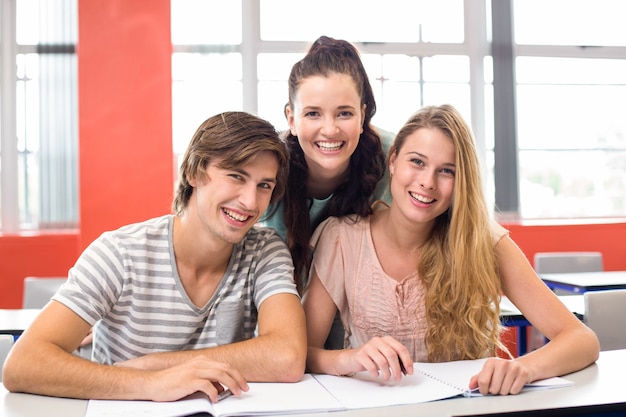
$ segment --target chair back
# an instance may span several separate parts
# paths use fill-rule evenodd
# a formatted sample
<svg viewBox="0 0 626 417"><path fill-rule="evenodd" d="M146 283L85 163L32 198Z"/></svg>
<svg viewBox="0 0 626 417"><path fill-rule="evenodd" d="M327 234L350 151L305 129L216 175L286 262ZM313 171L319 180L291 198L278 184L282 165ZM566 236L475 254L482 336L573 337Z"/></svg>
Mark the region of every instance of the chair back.
<svg viewBox="0 0 626 417"><path fill-rule="evenodd" d="M23 308L42 308L49 302L51 298L62 284L66 281L66 277L26 277L24 280L24 285Z"/></svg>
<svg viewBox="0 0 626 417"><path fill-rule="evenodd" d="M616 290L588 291L583 294L585 305L584 321L596 334L600 341L601 350L605 350L626 349L626 328L621 321L626 317L626 289L614 289Z"/></svg>
<svg viewBox="0 0 626 417"><path fill-rule="evenodd" d="M538 274L555 273L586 272L598 272L603 270L603 257L601 252L537 252L534 257L534 266L535 270Z"/></svg>
<svg viewBox="0 0 626 417"><path fill-rule="evenodd" d="M2 380L2 369L7 356L14 343L14 339L12 335L4 334L0 334L0 383Z"/></svg>

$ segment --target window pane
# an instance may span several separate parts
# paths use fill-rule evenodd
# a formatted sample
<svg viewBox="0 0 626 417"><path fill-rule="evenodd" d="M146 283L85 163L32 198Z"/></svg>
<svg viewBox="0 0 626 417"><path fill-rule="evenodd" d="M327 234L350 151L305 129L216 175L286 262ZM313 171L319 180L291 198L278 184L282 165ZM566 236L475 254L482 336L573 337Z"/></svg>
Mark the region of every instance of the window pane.
<svg viewBox="0 0 626 417"><path fill-rule="evenodd" d="M528 84L598 84L602 85L613 84L626 84L626 60L606 59L564 58L536 57L520 57L515 60L517 83Z"/></svg>
<svg viewBox="0 0 626 417"><path fill-rule="evenodd" d="M17 206L19 226L21 230L76 227L78 220L78 168L76 164L78 149L77 100L77 62L74 50L77 34L77 5L75 0L26 0L17 2L15 40L17 44L16 65L16 107L14 113L17 144L17 177L10 180L17 182L17 194L14 200L6 203ZM37 45L36 53L21 53L29 50L25 45Z"/></svg>
<svg viewBox="0 0 626 417"><path fill-rule="evenodd" d="M242 29L242 22L241 1L234 0L222 1L190 0L171 0L171 31L172 43L176 45L217 44L239 44L243 41L241 37Z"/></svg>
<svg viewBox="0 0 626 417"><path fill-rule="evenodd" d="M521 181L520 188L521 213L524 218L555 218L588 217L623 216L626 211L626 151L605 151L573 150L571 151L523 151L519 152Z"/></svg>
<svg viewBox="0 0 626 417"><path fill-rule="evenodd" d="M515 41L519 44L554 45L619 46L626 46L626 32L624 28L624 0L515 0L514 5L514 19Z"/></svg>
<svg viewBox="0 0 626 417"><path fill-rule="evenodd" d="M259 81L258 86L259 116L267 120L275 126L279 130L286 130L288 126L284 113L284 107L288 101L287 84L287 80L282 81Z"/></svg>
<svg viewBox="0 0 626 417"><path fill-rule="evenodd" d="M518 141L520 149L544 148L561 149L576 149L607 148L626 149L626 120L623 116L626 105L626 61L615 60L537 58L518 58L516 70L518 81L517 93L518 127Z"/></svg>
<svg viewBox="0 0 626 417"><path fill-rule="evenodd" d="M172 55L173 93L172 102L173 116L174 150L176 154L182 154L186 148L197 127L210 116L225 111L238 111L243 109L242 76L242 66L241 55L236 53L224 54L199 54L177 53Z"/></svg>
<svg viewBox="0 0 626 417"><path fill-rule="evenodd" d="M421 0L410 1L402 0L388 0L383 4L376 0L318 0L314 3L306 2L296 2L289 0L260 0L261 18L261 39L266 40L291 41L312 41L322 35L349 40L353 42L415 42L419 41L434 42L463 43L463 0L440 0L436 2Z"/></svg>
<svg viewBox="0 0 626 417"><path fill-rule="evenodd" d="M424 101L423 105L433 105L450 104L456 107L468 123L471 123L471 107L469 81L469 59L465 56L437 56L424 58L423 63L424 78L425 82L424 89Z"/></svg>
<svg viewBox="0 0 626 417"><path fill-rule="evenodd" d="M469 58L466 56L449 56L439 55L441 56L428 57L424 58L424 80L427 82L469 82Z"/></svg>
<svg viewBox="0 0 626 417"><path fill-rule="evenodd" d="M16 2L16 39L18 44L23 45L36 45L39 41L39 0L21 0Z"/></svg>
<svg viewBox="0 0 626 417"><path fill-rule="evenodd" d="M622 116L626 105L626 62L620 60L545 58L520 58L516 60L517 91L517 123L519 158L521 215L526 218L621 216L626 212L625 200L626 192L626 119Z"/></svg>
<svg viewBox="0 0 626 417"><path fill-rule="evenodd" d="M292 66L298 61L304 57L304 53L263 53L258 55L257 61L258 87L258 115L263 118L271 122L277 129L282 130L287 129L287 123L284 114L284 107L288 100L288 87L287 82Z"/></svg>
<svg viewBox="0 0 626 417"><path fill-rule="evenodd" d="M386 54L378 59L378 66L371 65L367 68L376 98L378 108L377 113L373 121L375 125L392 132L397 132L413 112L417 110L420 106L422 95L420 81L421 70L419 58L405 55L391 54Z"/></svg>
<svg viewBox="0 0 626 417"><path fill-rule="evenodd" d="M528 85L517 88L518 113L518 144L521 149L582 149L605 148L626 149L626 119L623 112L626 107L626 86L584 86Z"/></svg>

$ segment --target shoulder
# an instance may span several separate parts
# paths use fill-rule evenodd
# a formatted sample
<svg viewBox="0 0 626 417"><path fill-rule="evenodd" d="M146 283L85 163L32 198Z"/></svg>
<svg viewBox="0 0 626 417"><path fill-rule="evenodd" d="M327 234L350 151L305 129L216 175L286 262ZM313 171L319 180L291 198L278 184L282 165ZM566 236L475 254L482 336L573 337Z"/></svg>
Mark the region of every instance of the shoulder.
<svg viewBox="0 0 626 417"><path fill-rule="evenodd" d="M490 220L489 227L490 232L494 243L494 245L498 243L504 237L509 235L509 231L494 220Z"/></svg>
<svg viewBox="0 0 626 417"><path fill-rule="evenodd" d="M167 235L171 227L173 220L173 215L167 215L154 218L148 220L123 226L115 230L103 233L103 236L113 236L119 239L131 239L160 236L164 234Z"/></svg>
<svg viewBox="0 0 626 417"><path fill-rule="evenodd" d="M387 154L389 149L391 146L395 138L396 134L378 127L374 127L374 129L378 134L381 140L381 144L385 154Z"/></svg>
<svg viewBox="0 0 626 417"><path fill-rule="evenodd" d="M256 225L249 230L239 246L247 250L260 251L269 251L288 250L285 242L283 239L274 228L260 225Z"/></svg>
<svg viewBox="0 0 626 417"><path fill-rule="evenodd" d="M369 217L361 217L355 214L338 217L330 217L325 220L317 227L312 236L310 241L310 245L313 249L321 239L337 241L346 240L363 229L365 223L369 221Z"/></svg>
<svg viewBox="0 0 626 417"><path fill-rule="evenodd" d="M282 200L272 204L266 211L259 222L259 226L271 228L275 230L285 241L286 237L286 226L285 226L283 210L284 210ZM267 214L272 213L271 216Z"/></svg>

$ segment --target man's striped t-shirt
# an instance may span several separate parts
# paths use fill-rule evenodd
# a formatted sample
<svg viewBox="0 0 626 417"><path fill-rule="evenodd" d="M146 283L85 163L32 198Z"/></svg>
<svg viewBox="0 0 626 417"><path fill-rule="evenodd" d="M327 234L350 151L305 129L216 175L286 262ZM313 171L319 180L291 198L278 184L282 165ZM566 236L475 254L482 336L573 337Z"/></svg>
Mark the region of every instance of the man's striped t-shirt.
<svg viewBox="0 0 626 417"><path fill-rule="evenodd" d="M159 351L175 351L217 346L244 340L254 337L259 305L270 296L281 293L298 294L293 279L293 264L286 244L272 229L255 227L248 232L242 242L235 244L227 269L213 296L205 306L198 307L193 304L182 286L177 270L172 242L173 216L167 215L104 233L85 250L69 273L68 280L53 298L67 306L94 327L93 361L110 364Z"/></svg>

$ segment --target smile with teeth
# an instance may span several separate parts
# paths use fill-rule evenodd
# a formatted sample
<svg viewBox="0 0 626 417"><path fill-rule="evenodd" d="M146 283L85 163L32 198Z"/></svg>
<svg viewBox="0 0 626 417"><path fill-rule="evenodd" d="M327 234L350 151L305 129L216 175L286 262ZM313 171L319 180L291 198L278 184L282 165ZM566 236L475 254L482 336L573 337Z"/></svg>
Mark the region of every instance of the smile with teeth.
<svg viewBox="0 0 626 417"><path fill-rule="evenodd" d="M246 216L232 211L228 209L223 209L223 212L230 218L236 221L243 222L249 219L250 217L251 216Z"/></svg>
<svg viewBox="0 0 626 417"><path fill-rule="evenodd" d="M336 141L332 142L316 142L316 144L321 150L326 151L336 151L342 148L344 144L344 142L340 141Z"/></svg>
<svg viewBox="0 0 626 417"><path fill-rule="evenodd" d="M415 199L423 203L431 203L435 201L435 199L426 197L412 192L409 192L410 195Z"/></svg>

